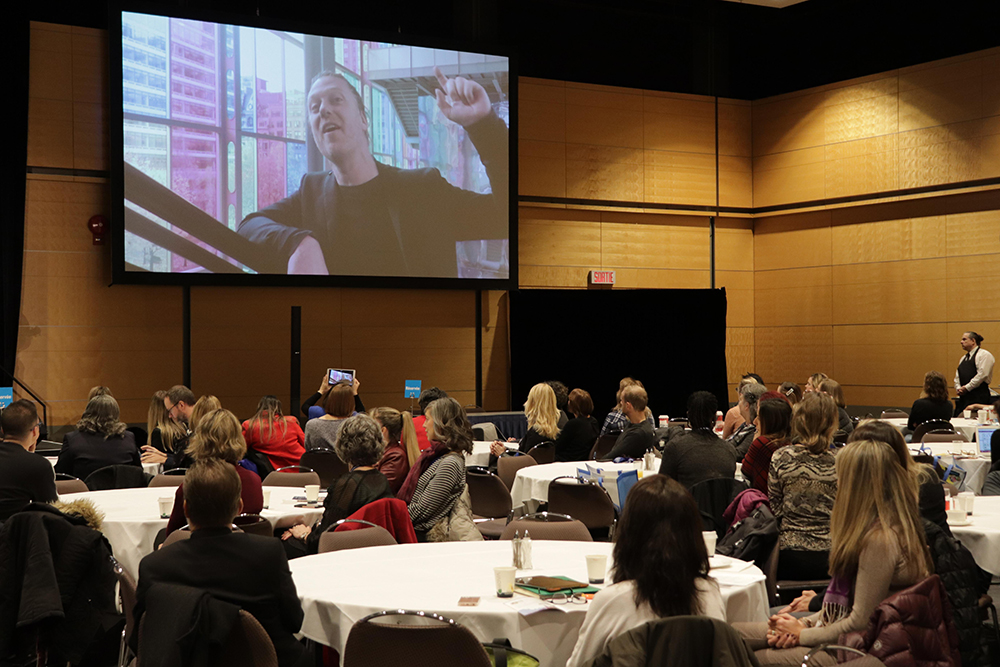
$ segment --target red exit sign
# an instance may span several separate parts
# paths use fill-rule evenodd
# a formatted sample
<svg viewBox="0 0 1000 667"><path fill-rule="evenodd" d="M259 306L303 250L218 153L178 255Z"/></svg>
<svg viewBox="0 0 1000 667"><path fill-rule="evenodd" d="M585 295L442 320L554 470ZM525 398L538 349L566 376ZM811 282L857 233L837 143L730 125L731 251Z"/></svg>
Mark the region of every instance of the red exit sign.
<svg viewBox="0 0 1000 667"><path fill-rule="evenodd" d="M590 273L590 283L593 285L614 285L615 281L615 271L593 270Z"/></svg>

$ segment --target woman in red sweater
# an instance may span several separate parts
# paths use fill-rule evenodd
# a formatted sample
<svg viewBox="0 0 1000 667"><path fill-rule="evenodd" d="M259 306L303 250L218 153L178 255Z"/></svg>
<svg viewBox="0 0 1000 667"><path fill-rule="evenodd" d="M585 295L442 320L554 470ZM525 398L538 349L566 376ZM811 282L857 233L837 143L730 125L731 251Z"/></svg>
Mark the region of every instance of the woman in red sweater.
<svg viewBox="0 0 1000 667"><path fill-rule="evenodd" d="M283 416L280 400L276 396L267 395L260 400L256 413L252 418L242 423L242 431L247 447L265 455L275 469L298 464L304 450L304 433L296 418Z"/></svg>

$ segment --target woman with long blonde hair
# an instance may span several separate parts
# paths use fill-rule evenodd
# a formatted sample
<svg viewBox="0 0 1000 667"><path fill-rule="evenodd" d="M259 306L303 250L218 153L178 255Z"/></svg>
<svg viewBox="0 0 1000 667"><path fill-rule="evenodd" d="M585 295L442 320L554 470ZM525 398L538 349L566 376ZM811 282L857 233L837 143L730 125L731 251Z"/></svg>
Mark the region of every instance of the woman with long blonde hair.
<svg viewBox="0 0 1000 667"><path fill-rule="evenodd" d="M281 402L276 396L268 395L261 398L255 415L242 423L242 432L248 448L265 455L275 469L298 464L304 451L304 433L296 418L283 415Z"/></svg>
<svg viewBox="0 0 1000 667"><path fill-rule="evenodd" d="M168 393L162 389L152 395L147 414L147 422L148 444L142 447L141 463L162 463L165 469L176 467L175 454L186 447L188 436L186 431L180 423L171 419L163 402Z"/></svg>
<svg viewBox="0 0 1000 667"><path fill-rule="evenodd" d="M532 387L524 404L524 412L527 418L528 430L524 437L520 440L518 448L521 452L526 453L534 446L544 442L555 442L560 430L558 426L559 412L554 391L548 383L538 383Z"/></svg>
<svg viewBox="0 0 1000 667"><path fill-rule="evenodd" d="M420 456L420 451L412 415L408 412L402 412L390 407L380 407L371 409L368 414L380 425L382 439L385 444L385 450L375 468L387 478L394 494L398 492L408 474L411 467Z"/></svg>
<svg viewBox="0 0 1000 667"><path fill-rule="evenodd" d="M758 659L763 664L799 664L810 646L836 642L842 634L864 629L877 605L894 592L910 587L930 575L933 569L919 513L916 477L901 466L899 457L889 444L872 440L860 440L849 444L838 454L836 462L839 490L831 519L830 584L824 597L822 610L801 620L785 614L774 615L768 623L737 624L737 628L756 645ZM813 662L821 665L836 664L833 657L820 653Z"/></svg>
<svg viewBox="0 0 1000 667"><path fill-rule="evenodd" d="M203 417L210 412L213 412L222 408L220 400L215 395L204 395L198 399L193 407L188 426L192 433L196 433L198 424Z"/></svg>

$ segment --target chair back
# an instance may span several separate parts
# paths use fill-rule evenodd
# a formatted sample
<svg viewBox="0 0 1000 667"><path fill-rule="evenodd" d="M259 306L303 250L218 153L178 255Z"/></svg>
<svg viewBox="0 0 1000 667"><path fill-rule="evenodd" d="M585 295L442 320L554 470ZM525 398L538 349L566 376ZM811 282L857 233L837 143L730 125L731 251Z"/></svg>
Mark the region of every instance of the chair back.
<svg viewBox="0 0 1000 667"><path fill-rule="evenodd" d="M239 619L232 629L218 660L215 664L221 667L278 667L279 663L273 643L263 627L251 613L241 609L239 613Z"/></svg>
<svg viewBox="0 0 1000 667"><path fill-rule="evenodd" d="M555 443L551 441L548 441L537 444L526 453L530 456L535 459L536 463L541 464L553 463L555 460Z"/></svg>
<svg viewBox="0 0 1000 667"><path fill-rule="evenodd" d="M511 489L518 470L525 467L536 465L537 461L532 457L528 455L515 455L505 453L498 458L497 467L497 473L500 478L508 489Z"/></svg>
<svg viewBox="0 0 1000 667"><path fill-rule="evenodd" d="M185 527L172 531L166 538L163 543L161 548L167 547L176 542L184 540L190 539L191 535L190 529L186 526Z"/></svg>
<svg viewBox="0 0 1000 667"><path fill-rule="evenodd" d="M509 490L500 478L487 470L466 468L466 482L470 496L471 510L473 514L480 517L499 518L508 516L512 508L512 501Z"/></svg>
<svg viewBox="0 0 1000 667"><path fill-rule="evenodd" d="M67 479L57 479L55 483L56 485L57 494L62 495L89 491L87 485L81 480L77 478Z"/></svg>
<svg viewBox="0 0 1000 667"><path fill-rule="evenodd" d="M128 427L125 429L133 434L136 447L141 451L142 447L146 445L148 441L148 434L145 428L134 426L132 427Z"/></svg>
<svg viewBox="0 0 1000 667"><path fill-rule="evenodd" d="M401 610L379 612L361 619L350 629L344 653L344 667L365 667L394 665L434 665L438 667L493 667L479 640L468 630L451 619L431 613Z"/></svg>
<svg viewBox="0 0 1000 667"><path fill-rule="evenodd" d="M320 485L325 488L329 488L337 478L347 473L349 469L347 464L343 462L333 449L325 448L317 448L303 452L299 462L299 467L304 468L303 472L310 471L316 472L320 479ZM285 471L284 467L279 471Z"/></svg>
<svg viewBox="0 0 1000 667"><path fill-rule="evenodd" d="M548 508L550 512L572 516L583 523L588 529L603 528L609 529L615 524L617 513L614 504L605 489L594 482L577 477L567 476L554 479L548 487Z"/></svg>
<svg viewBox="0 0 1000 667"><path fill-rule="evenodd" d="M946 443L953 442L969 442L963 434L956 431L951 431L943 429L935 429L922 435L920 442L925 443L942 442Z"/></svg>
<svg viewBox="0 0 1000 667"><path fill-rule="evenodd" d="M85 478L85 483L90 491L106 490L130 488L143 488L148 486L151 476L146 474L141 467L134 465L112 465L97 469Z"/></svg>
<svg viewBox="0 0 1000 667"><path fill-rule="evenodd" d="M849 435L846 431L838 429L833 435L833 445L836 447L840 447L845 446L848 440Z"/></svg>
<svg viewBox="0 0 1000 667"><path fill-rule="evenodd" d="M112 557L112 567L117 579L119 586L119 594L121 605L125 618L125 637L131 636L134 622L134 609L136 601L136 595L137 585L135 579L120 564L117 560Z"/></svg>
<svg viewBox="0 0 1000 667"><path fill-rule="evenodd" d="M184 475L172 474L158 474L152 478L149 483L148 487L177 487L182 485L184 481Z"/></svg>
<svg viewBox="0 0 1000 667"><path fill-rule="evenodd" d="M883 410L879 418L883 420L890 419L908 419L909 414L901 409L895 408L891 408L886 410Z"/></svg>
<svg viewBox="0 0 1000 667"><path fill-rule="evenodd" d="M697 504L701 514L704 531L715 530L720 538L724 535L728 526L723 516L725 510L737 494L747 488L746 483L738 482L733 478L715 478L702 481L694 485L689 489Z"/></svg>
<svg viewBox="0 0 1000 667"><path fill-rule="evenodd" d="M593 541L591 534L584 523L564 514L548 512L541 512L524 516L516 519L507 524L500 536L501 540L512 540L516 532L523 534L527 530L532 539L541 540L566 541Z"/></svg>
<svg viewBox="0 0 1000 667"><path fill-rule="evenodd" d="M233 524L246 533L258 535L266 537L274 537L274 532L272 526L269 520L257 514L242 514L237 516L233 520Z"/></svg>
<svg viewBox="0 0 1000 667"><path fill-rule="evenodd" d="M932 430L941 430L954 431L954 428L950 421L942 420L930 420L920 424L914 429L911 441L921 443L923 435Z"/></svg>
<svg viewBox="0 0 1000 667"><path fill-rule="evenodd" d="M617 440L619 434L605 434L597 438L591 450L589 457L592 460L600 460L606 457L612 450Z"/></svg>
<svg viewBox="0 0 1000 667"><path fill-rule="evenodd" d="M478 422L471 425L472 427L475 441L494 441L502 439L496 425L492 422Z"/></svg>
<svg viewBox="0 0 1000 667"><path fill-rule="evenodd" d="M188 468L184 467L171 468L173 469L166 470L162 473L163 475L174 476L184 476L188 470Z"/></svg>
<svg viewBox="0 0 1000 667"><path fill-rule="evenodd" d="M320 485L320 477L315 471L305 472L286 472L276 471L267 475L261 485L266 486L299 487L314 484Z"/></svg>
<svg viewBox="0 0 1000 667"><path fill-rule="evenodd" d="M389 531L382 527L370 522L356 519L343 519L328 528L320 537L318 548L319 553L366 547L396 545L397 541ZM336 528L346 522L368 524L364 529L348 530L337 532Z"/></svg>

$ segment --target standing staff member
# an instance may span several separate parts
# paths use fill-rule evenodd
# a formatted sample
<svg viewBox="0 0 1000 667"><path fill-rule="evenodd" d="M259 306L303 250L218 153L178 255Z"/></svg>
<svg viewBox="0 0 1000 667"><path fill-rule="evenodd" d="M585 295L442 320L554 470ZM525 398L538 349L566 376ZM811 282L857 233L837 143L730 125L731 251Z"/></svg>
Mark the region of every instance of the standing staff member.
<svg viewBox="0 0 1000 667"><path fill-rule="evenodd" d="M991 404L989 385L992 379L992 372L995 360L993 355L980 347L984 337L974 331L964 332L960 343L966 354L961 358L956 371L954 383L958 396L956 402L955 416L960 416L967 405L974 404Z"/></svg>

